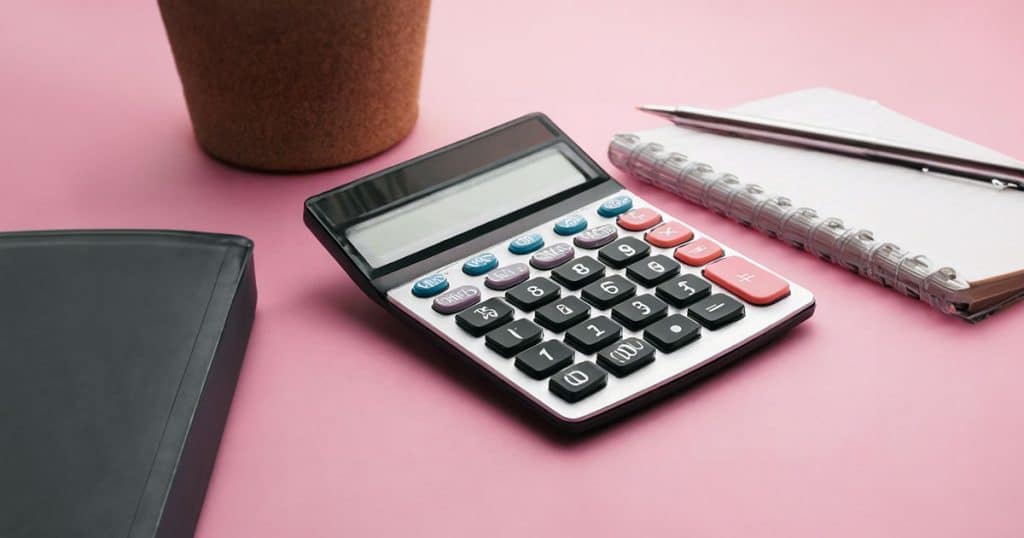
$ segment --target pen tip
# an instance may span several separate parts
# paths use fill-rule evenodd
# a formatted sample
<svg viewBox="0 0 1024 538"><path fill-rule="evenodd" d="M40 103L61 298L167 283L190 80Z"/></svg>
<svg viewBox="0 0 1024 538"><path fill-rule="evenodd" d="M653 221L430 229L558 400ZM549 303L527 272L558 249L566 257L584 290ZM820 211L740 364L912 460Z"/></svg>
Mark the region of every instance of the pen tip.
<svg viewBox="0 0 1024 538"><path fill-rule="evenodd" d="M642 111L659 113L658 112L664 113L668 113L673 111L676 107L665 105L656 105L648 104L638 106L637 109Z"/></svg>

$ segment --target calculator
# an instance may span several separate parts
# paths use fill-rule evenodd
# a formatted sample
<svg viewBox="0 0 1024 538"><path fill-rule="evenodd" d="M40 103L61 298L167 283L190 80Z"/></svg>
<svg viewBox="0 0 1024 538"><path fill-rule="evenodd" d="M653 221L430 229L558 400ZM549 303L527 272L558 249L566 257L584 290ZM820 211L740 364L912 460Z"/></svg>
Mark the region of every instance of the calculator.
<svg viewBox="0 0 1024 538"><path fill-rule="evenodd" d="M563 430L578 432L622 416L741 357L810 317L816 305L812 293L622 187L544 114L531 114L311 198L305 202L304 220L312 232L368 296L422 333L452 357L468 361Z"/></svg>

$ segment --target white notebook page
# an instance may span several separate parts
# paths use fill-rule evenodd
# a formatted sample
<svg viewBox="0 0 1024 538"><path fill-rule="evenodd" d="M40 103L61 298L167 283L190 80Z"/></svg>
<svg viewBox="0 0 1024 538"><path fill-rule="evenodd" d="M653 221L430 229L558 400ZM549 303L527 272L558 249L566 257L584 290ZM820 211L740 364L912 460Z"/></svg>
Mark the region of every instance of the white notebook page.
<svg viewBox="0 0 1024 538"><path fill-rule="evenodd" d="M984 183L826 153L712 134L671 126L640 133L644 141L655 141L696 161L707 163L719 171L735 173L743 183L758 183L769 192L789 197L797 206L814 208L822 217L839 217L847 226L872 230L877 240L894 243L915 254L924 254L939 266L953 266L964 280L976 280L1024 270L1024 192L999 190ZM850 131L972 157L1011 163L1013 159L910 119L871 101L830 89L805 90L753 102L734 108L735 112Z"/></svg>

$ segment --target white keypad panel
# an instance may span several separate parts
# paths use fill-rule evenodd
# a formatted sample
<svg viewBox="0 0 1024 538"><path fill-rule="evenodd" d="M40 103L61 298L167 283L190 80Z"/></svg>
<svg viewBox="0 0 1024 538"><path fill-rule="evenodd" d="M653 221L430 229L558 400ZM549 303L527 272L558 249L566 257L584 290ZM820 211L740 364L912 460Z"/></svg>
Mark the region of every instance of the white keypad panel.
<svg viewBox="0 0 1024 538"><path fill-rule="evenodd" d="M808 290L774 273L704 233L658 209L624 189L615 194L495 244L449 266L437 268L389 291L388 300L562 421L582 422L682 377L773 330L810 307L815 300ZM536 321L545 312L561 320L576 315L568 328ZM579 319L577 310L585 305L590 314ZM688 294L708 297L689 304ZM457 320L461 313L465 319L461 327ZM607 240L612 229L617 239Z"/></svg>

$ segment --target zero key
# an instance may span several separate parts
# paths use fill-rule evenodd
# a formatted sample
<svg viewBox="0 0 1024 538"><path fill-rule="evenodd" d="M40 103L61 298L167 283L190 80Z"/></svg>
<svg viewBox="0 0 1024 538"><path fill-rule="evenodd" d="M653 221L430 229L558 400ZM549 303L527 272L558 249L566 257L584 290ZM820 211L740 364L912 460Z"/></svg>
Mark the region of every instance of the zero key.
<svg viewBox="0 0 1024 538"><path fill-rule="evenodd" d="M706 267L703 271L705 277L749 303L755 305L769 305L789 295L790 291L789 283L779 277L757 266L745 259L735 256L728 256Z"/></svg>

